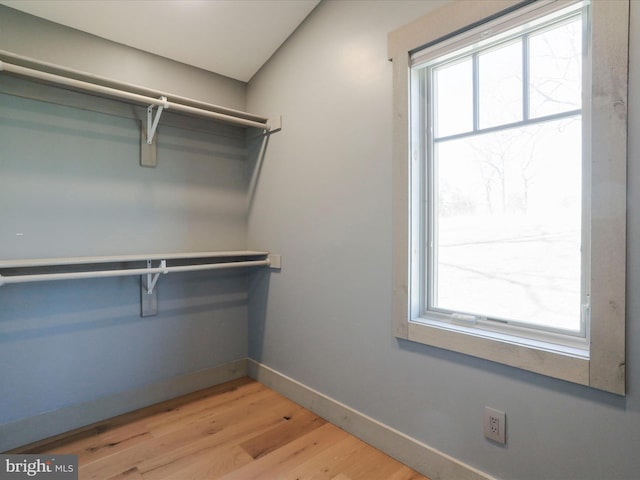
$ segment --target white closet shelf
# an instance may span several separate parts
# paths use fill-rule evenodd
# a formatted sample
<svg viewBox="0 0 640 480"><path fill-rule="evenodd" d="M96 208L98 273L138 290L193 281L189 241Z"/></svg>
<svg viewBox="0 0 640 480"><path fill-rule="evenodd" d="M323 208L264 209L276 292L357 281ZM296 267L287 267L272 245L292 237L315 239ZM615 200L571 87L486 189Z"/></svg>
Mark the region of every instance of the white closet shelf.
<svg viewBox="0 0 640 480"><path fill-rule="evenodd" d="M263 251L240 250L238 251L219 251L176 253L130 254L132 255L108 256L77 257L39 258L28 259L0 260L0 269L56 266L111 263L119 263L143 261L192 259L242 257L264 257L265 259L269 256L269 252Z"/></svg>
<svg viewBox="0 0 640 480"><path fill-rule="evenodd" d="M7 284L47 281L141 275L147 275L147 291L151 294L160 274L176 272L253 267L270 267L279 268L280 256L273 256L263 251L215 251L211 252L202 252L108 256L30 259L0 260L0 271L9 269L13 270L28 269L54 269L55 272L0 275L0 286ZM133 267L129 268L104 269L97 269L96 266L111 264L130 264L136 262L146 262L146 268ZM93 265L90 269L78 270L77 265ZM154 261L158 262L156 266L152 265ZM170 265L174 261L178 265Z"/></svg>
<svg viewBox="0 0 640 480"><path fill-rule="evenodd" d="M266 117L221 106L142 86L116 80L42 61L3 50L0 50L0 72L5 72L95 94L119 99L125 102L153 107L160 107L194 115L201 116L246 127L254 127L268 132L278 129L279 119L272 122Z"/></svg>
<svg viewBox="0 0 640 480"><path fill-rule="evenodd" d="M141 153L140 164L144 167L157 167L156 150L156 134L161 116L166 110L184 115L201 117L242 127L248 127L260 130L262 136L282 130L282 120L280 116L269 118L149 88L100 76L0 50L0 72L41 82L74 91L83 92L94 96L110 98L129 104L147 106L146 121L141 120Z"/></svg>
<svg viewBox="0 0 640 480"><path fill-rule="evenodd" d="M0 285L49 281L127 276L140 276L141 296L141 317L157 315L157 291L155 287L161 274L169 273L236 268L262 267L281 268L281 256L262 251L243 250L241 251L210 251L206 252L138 254L114 256L74 257L0 260L0 281ZM146 268L141 267L140 263L146 264ZM113 268L107 268L108 265L117 266Z"/></svg>

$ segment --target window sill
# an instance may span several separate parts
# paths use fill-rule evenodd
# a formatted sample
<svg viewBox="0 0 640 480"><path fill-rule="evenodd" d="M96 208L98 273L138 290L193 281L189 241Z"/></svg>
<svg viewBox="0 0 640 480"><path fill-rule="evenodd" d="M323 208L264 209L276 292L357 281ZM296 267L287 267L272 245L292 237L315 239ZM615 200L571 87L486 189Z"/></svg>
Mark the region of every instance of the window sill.
<svg viewBox="0 0 640 480"><path fill-rule="evenodd" d="M583 385L589 385L589 359L587 351L573 347L569 347L536 340L532 340L501 333L482 330L420 318L408 322L405 339L477 357Z"/></svg>

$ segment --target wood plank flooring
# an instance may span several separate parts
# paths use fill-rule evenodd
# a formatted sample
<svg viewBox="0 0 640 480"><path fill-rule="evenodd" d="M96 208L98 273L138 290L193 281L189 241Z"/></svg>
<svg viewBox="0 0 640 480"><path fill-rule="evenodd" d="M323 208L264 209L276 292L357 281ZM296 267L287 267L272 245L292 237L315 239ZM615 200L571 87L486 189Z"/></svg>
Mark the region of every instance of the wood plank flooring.
<svg viewBox="0 0 640 480"><path fill-rule="evenodd" d="M102 422L83 429L19 449L11 453L40 453L77 454L79 459L79 478L103 480L198 480L202 479L247 480L251 479L280 480L424 480L428 479L261 384L248 378L242 378Z"/></svg>

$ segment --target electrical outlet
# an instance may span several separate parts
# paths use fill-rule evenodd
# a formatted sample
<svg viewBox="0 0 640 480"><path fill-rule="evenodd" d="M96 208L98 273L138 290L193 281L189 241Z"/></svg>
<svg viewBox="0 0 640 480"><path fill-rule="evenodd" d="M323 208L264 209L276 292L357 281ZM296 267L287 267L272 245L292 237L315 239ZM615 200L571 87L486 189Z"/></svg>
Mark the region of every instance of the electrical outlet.
<svg viewBox="0 0 640 480"><path fill-rule="evenodd" d="M484 414L484 436L489 439L503 445L506 445L506 417L504 412L487 407L485 407Z"/></svg>

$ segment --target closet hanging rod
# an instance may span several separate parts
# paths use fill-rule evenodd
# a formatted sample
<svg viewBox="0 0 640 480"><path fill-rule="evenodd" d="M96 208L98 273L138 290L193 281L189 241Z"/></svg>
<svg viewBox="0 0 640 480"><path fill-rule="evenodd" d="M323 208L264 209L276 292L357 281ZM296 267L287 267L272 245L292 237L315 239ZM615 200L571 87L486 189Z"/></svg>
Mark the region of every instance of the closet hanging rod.
<svg viewBox="0 0 640 480"><path fill-rule="evenodd" d="M90 264L115 263L168 260L181 260L211 258L245 257L267 257L270 253L265 251L243 250L235 250L233 251L217 251L195 252L171 253L136 254L86 257L71 257L39 258L8 260L0 260L0 269L39 267L47 267Z"/></svg>
<svg viewBox="0 0 640 480"><path fill-rule="evenodd" d="M155 274L165 274L173 272L182 272L234 268L270 266L272 261L268 258L263 260L242 261L194 265L165 266L146 268L110 270L56 273L6 276L0 275L0 286L7 284L26 283L44 281L99 278L122 276L144 275Z"/></svg>
<svg viewBox="0 0 640 480"><path fill-rule="evenodd" d="M0 70L14 74L70 87L93 93L97 93L148 106L150 105L161 106L166 109L193 114L243 126L257 128L263 130L271 130L267 119L260 121L248 119L241 116L235 116L230 113L222 113L197 107L186 105L161 98L155 98L150 96L84 81L17 65L0 60ZM203 106L208 105L203 103L189 100L189 102ZM109 81L111 83L115 83L124 87L126 83ZM220 109L216 105L210 105L214 109ZM140 87L130 85L135 89L140 89ZM158 97L168 96L165 94Z"/></svg>

